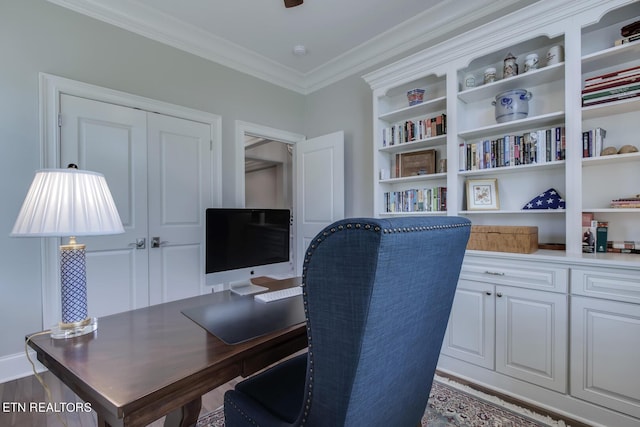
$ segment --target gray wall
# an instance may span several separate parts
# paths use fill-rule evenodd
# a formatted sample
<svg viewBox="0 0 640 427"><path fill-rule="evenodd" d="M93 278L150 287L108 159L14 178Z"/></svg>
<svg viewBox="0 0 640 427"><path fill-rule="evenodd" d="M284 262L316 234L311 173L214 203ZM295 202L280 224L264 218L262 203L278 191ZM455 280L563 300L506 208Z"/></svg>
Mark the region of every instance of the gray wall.
<svg viewBox="0 0 640 427"><path fill-rule="evenodd" d="M374 215L372 203L372 92L359 73L306 96L279 87L118 28L67 10L42 0L0 0L0 133L0 185L3 202L0 211L0 323L13 326L0 328L0 358L22 352L24 335L42 329L41 268L40 239L8 237L35 170L40 167L40 154L38 110L38 73L43 72L204 111L222 116L223 138L223 204L232 206L235 202L234 142L235 120L241 120L305 135L310 138L341 130L345 132L345 204L347 217Z"/></svg>
<svg viewBox="0 0 640 427"><path fill-rule="evenodd" d="M22 352L25 334L42 329L41 270L40 239L8 237L35 170L40 167L40 153L38 107L38 73L43 72L217 114L223 117L223 204L233 204L234 174L233 167L234 121L238 119L303 134L305 97L296 93L234 71L216 64L54 5L42 0L0 0L0 177L2 204L0 212L0 319L0 357Z"/></svg>
<svg viewBox="0 0 640 427"><path fill-rule="evenodd" d="M345 140L345 213L347 217L362 216L373 216L373 153L372 130L373 125L372 116L372 92L368 84L358 75L346 78L327 87L307 95L305 105L305 134L309 137L319 136L335 131L344 130Z"/></svg>

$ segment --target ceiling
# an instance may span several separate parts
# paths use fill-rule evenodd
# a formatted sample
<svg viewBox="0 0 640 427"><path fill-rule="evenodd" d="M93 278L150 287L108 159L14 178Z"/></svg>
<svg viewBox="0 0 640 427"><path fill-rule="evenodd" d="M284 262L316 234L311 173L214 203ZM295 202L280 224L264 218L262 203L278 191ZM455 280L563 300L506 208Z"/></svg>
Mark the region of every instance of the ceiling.
<svg viewBox="0 0 640 427"><path fill-rule="evenodd" d="M284 87L306 94L353 74L362 72L369 67L431 42L436 42L530 4L538 0L307 0L300 6L286 9L281 0L49 0L53 3L142 35ZM292 52L297 45L305 46L307 54L297 56Z"/></svg>

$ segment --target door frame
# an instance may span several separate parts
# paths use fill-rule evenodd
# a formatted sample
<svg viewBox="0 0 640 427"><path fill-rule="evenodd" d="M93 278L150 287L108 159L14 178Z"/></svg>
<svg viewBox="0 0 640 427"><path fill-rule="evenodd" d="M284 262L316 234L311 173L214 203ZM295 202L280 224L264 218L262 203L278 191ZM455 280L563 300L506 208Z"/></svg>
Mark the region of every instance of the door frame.
<svg viewBox="0 0 640 427"><path fill-rule="evenodd" d="M39 73L39 120L40 142L40 168L60 168L60 129L58 125L60 114L60 95L65 94L142 110L204 123L211 126L211 135L212 189L211 199L214 206L220 206L222 198L222 117L218 115L131 94L69 79L45 73ZM60 285L58 252L59 238L44 238L42 242L41 251L42 267L42 311L43 329L60 320Z"/></svg>
<svg viewBox="0 0 640 427"><path fill-rule="evenodd" d="M236 207L245 207L245 136L247 135L259 137L291 145L293 149L292 163L293 165L291 178L292 182L292 207L295 209L297 202L297 182L295 174L295 154L296 144L306 140L306 136L299 134L249 122L236 120L235 125L235 193L236 197L235 202ZM292 231L296 234L297 226L297 214L294 210L292 213L293 222ZM292 252L294 259L297 253L297 237L292 239L293 245ZM294 270L297 275L302 274L296 269L297 261L293 259Z"/></svg>

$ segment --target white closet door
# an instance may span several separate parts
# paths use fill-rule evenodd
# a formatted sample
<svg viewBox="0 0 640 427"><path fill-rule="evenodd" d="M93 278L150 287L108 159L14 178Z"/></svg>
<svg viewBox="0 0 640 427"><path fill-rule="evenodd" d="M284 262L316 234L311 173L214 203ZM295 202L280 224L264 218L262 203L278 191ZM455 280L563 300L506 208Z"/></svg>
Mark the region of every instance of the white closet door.
<svg viewBox="0 0 640 427"><path fill-rule="evenodd" d="M212 206L212 166L211 127L207 124L149 113L148 120L149 237L150 241L149 256L150 303L154 304L199 295L204 287L204 219L205 209Z"/></svg>
<svg viewBox="0 0 640 427"><path fill-rule="evenodd" d="M146 112L134 109L62 94L60 100L61 123L60 132L61 168L73 162L81 169L96 171L104 174L113 196L126 232L120 235L77 238L79 242L86 244L87 260L87 283L89 315L97 317L145 306L149 304L148 275L148 255L146 249L136 247L136 240L147 238L147 147Z"/></svg>
<svg viewBox="0 0 640 427"><path fill-rule="evenodd" d="M296 250L297 272L301 274L305 251L313 237L325 227L344 217L344 133L340 131L334 133L299 142L295 145L294 180L296 199L295 212L297 216Z"/></svg>

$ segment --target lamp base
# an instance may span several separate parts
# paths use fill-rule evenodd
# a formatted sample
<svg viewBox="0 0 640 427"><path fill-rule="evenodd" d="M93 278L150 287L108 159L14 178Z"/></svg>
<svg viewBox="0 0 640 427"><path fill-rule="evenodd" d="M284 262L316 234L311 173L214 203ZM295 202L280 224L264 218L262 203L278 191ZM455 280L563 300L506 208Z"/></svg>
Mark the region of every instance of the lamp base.
<svg viewBox="0 0 640 427"><path fill-rule="evenodd" d="M80 336L91 333L97 330L97 318L87 318L81 321L72 323L66 323L60 322L51 328L51 338L58 339L72 338L73 337Z"/></svg>

